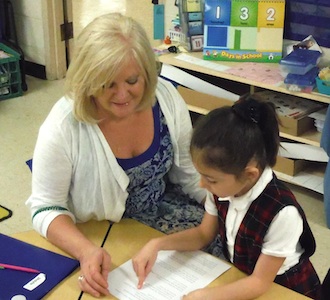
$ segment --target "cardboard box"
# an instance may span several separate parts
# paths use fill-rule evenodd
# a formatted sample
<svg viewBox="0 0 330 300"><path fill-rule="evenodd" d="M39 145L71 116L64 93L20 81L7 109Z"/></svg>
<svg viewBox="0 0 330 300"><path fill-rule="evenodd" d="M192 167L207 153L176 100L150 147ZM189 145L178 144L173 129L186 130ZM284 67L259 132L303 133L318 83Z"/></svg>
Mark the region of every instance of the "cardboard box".
<svg viewBox="0 0 330 300"><path fill-rule="evenodd" d="M206 114L210 111L219 107L226 106L232 106L235 102L230 100L205 94L182 86L178 86L178 90L180 94L183 98L187 104L190 111L196 112L202 114ZM288 175L293 176L300 172L302 170L307 167L308 162L306 160L285 158L285 157L278 156L276 166L275 164L274 170ZM313 127L313 119L309 118L296 119L283 117L282 116L281 120L284 127L281 126L281 131L285 131L291 134L295 133L299 133L305 130L309 129L309 122L311 119Z"/></svg>
<svg viewBox="0 0 330 300"><path fill-rule="evenodd" d="M308 163L306 160L296 159L287 158L279 156L278 155L276 164L273 169L276 171L286 174L290 176L294 176L301 171L306 168Z"/></svg>
<svg viewBox="0 0 330 300"><path fill-rule="evenodd" d="M181 95L187 104L190 111L196 112L202 114L206 114L210 111L219 107L226 106L232 106L235 102L224 98L217 97L205 94L182 86L178 86L178 90Z"/></svg>
<svg viewBox="0 0 330 300"><path fill-rule="evenodd" d="M286 133L295 136L299 136L305 132L314 128L314 124L313 119L307 116L297 119L292 118L283 116L279 116L279 117L281 124L279 128L282 133Z"/></svg>
<svg viewBox="0 0 330 300"><path fill-rule="evenodd" d="M189 110L201 114L206 114L210 111L216 108L223 106L232 106L235 102L224 98L222 98L213 96L180 86L178 86L178 90L188 106ZM281 123L280 127L280 131L294 136L298 136L309 130L314 129L314 122L312 118L306 116L297 119L289 117L283 116L279 116L279 118Z"/></svg>
<svg viewBox="0 0 330 300"><path fill-rule="evenodd" d="M266 90L259 92L253 94L254 98L263 101L268 101L274 103L280 122L281 123L279 127L281 132L295 136L299 136L305 132L314 129L314 123L312 118L308 117L308 114L321 109L323 106L319 103L310 100L297 97L290 95L275 92Z"/></svg>

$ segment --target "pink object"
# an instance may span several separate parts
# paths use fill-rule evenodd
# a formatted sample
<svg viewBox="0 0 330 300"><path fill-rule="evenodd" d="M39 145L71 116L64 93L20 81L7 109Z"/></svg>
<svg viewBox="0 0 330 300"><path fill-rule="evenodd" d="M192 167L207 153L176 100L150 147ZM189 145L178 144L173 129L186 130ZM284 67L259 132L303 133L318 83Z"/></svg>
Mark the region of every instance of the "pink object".
<svg viewBox="0 0 330 300"><path fill-rule="evenodd" d="M12 265L8 264L0 263L0 268L9 269L20 271L22 271L32 273L41 273L41 272L35 269L24 267Z"/></svg>

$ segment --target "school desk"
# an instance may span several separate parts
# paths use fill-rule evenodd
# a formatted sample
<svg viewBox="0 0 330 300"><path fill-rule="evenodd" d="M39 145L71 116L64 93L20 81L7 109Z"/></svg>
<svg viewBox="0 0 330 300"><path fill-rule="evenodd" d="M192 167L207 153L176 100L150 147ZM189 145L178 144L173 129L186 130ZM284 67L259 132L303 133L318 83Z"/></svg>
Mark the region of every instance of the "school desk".
<svg viewBox="0 0 330 300"><path fill-rule="evenodd" d="M61 282L46 295L42 300L49 300L68 299L73 300L78 299L81 293L78 283L78 277L80 273L80 268L78 268L65 279ZM110 222L106 221L88 221L90 222L79 224L77 225L80 230L93 242L97 245L101 246L105 238L110 227ZM44 238L39 235L36 231L32 230L18 233L12 235L12 237L48 250L64 255L69 256L67 254L52 244Z"/></svg>
<svg viewBox="0 0 330 300"><path fill-rule="evenodd" d="M106 221L97 222L93 220L83 224L78 224L79 229L91 240L96 244L101 246L104 242L104 248L109 252L112 257L112 270L128 260L148 241L152 238L162 236L162 233L150 227L130 219L124 219L119 223L113 224L108 235L107 234L110 227L110 223ZM95 299L91 295L84 293L81 297L81 292L78 285L78 277L80 273L79 268L59 284L44 297L44 300L61 299L75 299L88 300ZM288 300L308 300L309 298L274 283L269 291L257 300L271 300L275 299ZM15 238L63 255L67 254L53 245L34 231L32 230L11 235ZM212 282L209 286L223 285L244 277L245 275L236 268L232 266L229 270ZM116 299L114 296L102 297L102 299Z"/></svg>
<svg viewBox="0 0 330 300"><path fill-rule="evenodd" d="M120 222L112 225L110 232L104 244L104 248L109 252L112 258L112 270L128 260L148 241L152 238L158 237L164 234L150 227L131 219L125 219ZM258 298L258 300L272 300L276 299L287 300L310 300L310 298L304 296L280 285L274 283L266 294ZM233 266L231 268L212 282L209 286L220 286L237 280L246 276L246 275ZM96 299L90 295L84 293L81 299L84 300ZM118 299L112 296L101 298L103 299Z"/></svg>

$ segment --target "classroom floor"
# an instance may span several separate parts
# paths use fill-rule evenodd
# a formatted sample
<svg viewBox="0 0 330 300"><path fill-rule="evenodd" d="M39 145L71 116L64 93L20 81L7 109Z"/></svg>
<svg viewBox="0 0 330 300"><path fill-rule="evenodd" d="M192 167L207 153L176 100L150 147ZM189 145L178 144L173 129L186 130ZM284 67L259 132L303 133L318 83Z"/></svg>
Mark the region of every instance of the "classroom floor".
<svg viewBox="0 0 330 300"><path fill-rule="evenodd" d="M11 234L32 229L30 217L29 213L24 203L29 196L31 191L31 174L29 168L24 162L32 157L34 147L38 132L38 129L53 105L63 94L63 89L64 79L52 81L42 80L33 77L27 76L28 91L21 97L0 101L0 168L1 172L0 189L0 204L12 210L14 215L10 218L0 223L0 232L6 234ZM316 239L317 247L316 252L312 258L312 261L321 279L325 277L326 273L330 266L329 252L330 246L330 231L326 226L323 205L322 195L316 193L297 186L290 185L299 202L303 207L307 216L308 220Z"/></svg>

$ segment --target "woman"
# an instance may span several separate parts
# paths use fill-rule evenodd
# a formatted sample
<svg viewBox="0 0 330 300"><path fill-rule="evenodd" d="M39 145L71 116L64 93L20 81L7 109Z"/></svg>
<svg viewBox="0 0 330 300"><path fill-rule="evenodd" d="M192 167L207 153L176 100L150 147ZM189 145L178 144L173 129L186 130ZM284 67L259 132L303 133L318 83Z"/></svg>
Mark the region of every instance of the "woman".
<svg viewBox="0 0 330 300"><path fill-rule="evenodd" d="M97 18L83 30L75 45L75 54L67 72L66 85L67 94L56 103L40 129L33 158L32 194L27 201L33 220L34 228L53 243L79 260L81 267L80 288L96 297L108 294L107 281L111 258L103 249L91 243L75 226L75 222L85 222L91 219L119 222L124 216L134 218L166 233L188 228L200 223L204 211L201 203L206 195L205 191L198 187L199 177L192 164L189 152L191 121L186 105L172 84L158 77L157 65L153 51L143 28L132 19L118 14L108 14Z"/></svg>

